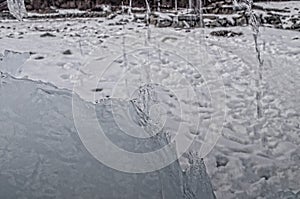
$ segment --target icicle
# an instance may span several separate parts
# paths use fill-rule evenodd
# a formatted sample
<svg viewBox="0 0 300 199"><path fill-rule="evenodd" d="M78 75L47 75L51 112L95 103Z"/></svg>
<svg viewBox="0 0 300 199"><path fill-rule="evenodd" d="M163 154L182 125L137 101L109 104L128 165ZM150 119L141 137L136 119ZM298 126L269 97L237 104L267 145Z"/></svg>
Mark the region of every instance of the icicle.
<svg viewBox="0 0 300 199"><path fill-rule="evenodd" d="M124 15L125 13L123 1L122 2L122 18L123 28L122 32L123 30L122 37L122 43L123 59L123 69L124 73L126 73L128 69L128 62L126 50L125 32L125 17ZM125 87L127 95L128 98L130 95L128 87L128 81L126 77L126 74L125 77Z"/></svg>
<svg viewBox="0 0 300 199"><path fill-rule="evenodd" d="M130 15L132 15L132 0L129 0L129 4L128 13Z"/></svg>
<svg viewBox="0 0 300 199"><path fill-rule="evenodd" d="M200 27L203 28L203 18L202 5L202 0L199 0L199 15L200 23Z"/></svg>
<svg viewBox="0 0 300 199"><path fill-rule="evenodd" d="M189 0L189 13L192 9L192 0Z"/></svg>
<svg viewBox="0 0 300 199"><path fill-rule="evenodd" d="M256 90L257 88L256 95L256 100L257 106L256 111L257 117L258 119L262 117L262 103L261 105L262 90L261 86L262 82L262 73L263 61L261 57L261 53L259 48L258 45L259 25L257 18L252 9L253 4L253 0L243 0L239 1L235 0L233 2L235 6L239 6L238 7L246 10L246 14L249 18L249 23L251 27L253 35L255 45L255 49L257 54L257 58L259 63L257 71L258 76L255 82L256 82Z"/></svg>
<svg viewBox="0 0 300 199"><path fill-rule="evenodd" d="M7 0L7 2L8 8L10 12L17 20L22 21L24 17L28 16L27 15L27 12L25 6L24 0Z"/></svg>
<svg viewBox="0 0 300 199"><path fill-rule="evenodd" d="M147 45L149 45L150 39L151 36L149 35L151 34L150 27L150 17L151 11L148 0L145 0L146 4L146 10L147 8L146 15L146 26L148 27L147 30L147 34L146 39L147 37L146 44Z"/></svg>
<svg viewBox="0 0 300 199"><path fill-rule="evenodd" d="M150 15L151 11L148 0L145 0L146 6L146 24L149 25Z"/></svg>
<svg viewBox="0 0 300 199"><path fill-rule="evenodd" d="M246 2L247 10L248 11L246 11L249 17L250 17L249 22L252 29L254 41L255 43L255 49L257 54L257 58L259 63L257 72L258 76L256 80L256 87L257 91L256 91L257 111L257 117L258 119L262 117L262 106L261 101L262 93L261 89L262 79L262 72L263 62L261 58L261 54L260 50L258 46L258 41L259 27L259 23L257 20L256 16L253 11L252 8L253 4L253 0L247 0Z"/></svg>

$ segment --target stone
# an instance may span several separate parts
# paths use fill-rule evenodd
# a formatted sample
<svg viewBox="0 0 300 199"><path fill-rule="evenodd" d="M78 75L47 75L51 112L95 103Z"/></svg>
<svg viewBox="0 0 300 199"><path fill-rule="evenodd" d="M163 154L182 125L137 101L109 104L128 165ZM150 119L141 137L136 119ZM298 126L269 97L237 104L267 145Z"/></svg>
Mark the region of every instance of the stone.
<svg viewBox="0 0 300 199"><path fill-rule="evenodd" d="M47 32L48 33L45 33L39 36L42 37L57 37L55 35Z"/></svg>
<svg viewBox="0 0 300 199"><path fill-rule="evenodd" d="M66 50L62 53L65 55L71 55L72 54L71 50L67 49L69 50Z"/></svg>
<svg viewBox="0 0 300 199"><path fill-rule="evenodd" d="M209 34L212 36L223 37L229 37L240 36L244 34L241 32L237 32L226 30L221 30L217 31L213 31Z"/></svg>

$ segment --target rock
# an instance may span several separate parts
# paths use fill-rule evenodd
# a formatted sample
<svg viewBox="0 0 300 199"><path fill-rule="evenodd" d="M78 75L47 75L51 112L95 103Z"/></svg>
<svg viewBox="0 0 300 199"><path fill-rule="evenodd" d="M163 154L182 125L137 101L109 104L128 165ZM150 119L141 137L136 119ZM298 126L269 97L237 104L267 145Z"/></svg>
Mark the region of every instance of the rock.
<svg viewBox="0 0 300 199"><path fill-rule="evenodd" d="M246 17L242 15L238 17L233 17L235 27L236 26L242 26L248 24L248 21Z"/></svg>
<svg viewBox="0 0 300 199"><path fill-rule="evenodd" d="M219 167L225 167L229 161L229 159L227 157L223 156L216 156L216 166Z"/></svg>
<svg viewBox="0 0 300 199"><path fill-rule="evenodd" d="M300 31L300 23L296 23L292 25L291 28L292 30L296 30Z"/></svg>
<svg viewBox="0 0 300 199"><path fill-rule="evenodd" d="M217 20L221 27L227 27L228 26L228 22L226 18L221 18L223 19L219 19Z"/></svg>
<svg viewBox="0 0 300 199"><path fill-rule="evenodd" d="M41 60L45 58L42 56L38 56L33 59L37 60Z"/></svg>
<svg viewBox="0 0 300 199"><path fill-rule="evenodd" d="M264 19L267 24L276 25L282 24L280 17L277 15L268 15L270 16L265 16L265 17Z"/></svg>
<svg viewBox="0 0 300 199"><path fill-rule="evenodd" d="M93 92L99 92L103 91L103 88L96 88L91 90Z"/></svg>
<svg viewBox="0 0 300 199"><path fill-rule="evenodd" d="M215 21L210 21L207 26L211 28L216 27L221 27L221 25L218 21L214 20Z"/></svg>
<svg viewBox="0 0 300 199"><path fill-rule="evenodd" d="M229 37L240 36L244 34L241 32L237 32L226 30L221 30L217 31L213 31L209 34L212 36L223 37Z"/></svg>
<svg viewBox="0 0 300 199"><path fill-rule="evenodd" d="M66 55L71 55L72 54L71 50L67 49L69 50L64 51L63 54Z"/></svg>
<svg viewBox="0 0 300 199"><path fill-rule="evenodd" d="M45 33L39 36L42 37L57 37L55 35L47 32L48 33Z"/></svg>
<svg viewBox="0 0 300 199"><path fill-rule="evenodd" d="M162 27L160 28L164 27L168 27L172 26L173 22L168 20L158 20L156 24L157 27Z"/></svg>

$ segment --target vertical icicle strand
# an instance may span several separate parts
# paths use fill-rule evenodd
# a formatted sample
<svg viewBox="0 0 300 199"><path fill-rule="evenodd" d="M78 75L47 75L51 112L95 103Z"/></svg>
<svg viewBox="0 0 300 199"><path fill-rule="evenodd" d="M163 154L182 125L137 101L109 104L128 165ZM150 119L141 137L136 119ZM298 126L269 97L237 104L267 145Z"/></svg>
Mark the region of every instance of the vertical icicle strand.
<svg viewBox="0 0 300 199"><path fill-rule="evenodd" d="M261 57L261 53L259 48L258 45L259 25L259 23L255 14L252 9L253 4L253 0L243 0L238 2L234 0L234 4L239 6L240 7L246 8L246 14L249 18L249 23L251 27L253 35L257 57L257 59L259 63L257 71L257 77L255 81L257 90L256 93L256 114L258 119L262 118L263 114L262 106L261 102L262 94L262 81L263 77L262 73L263 61Z"/></svg>
<svg viewBox="0 0 300 199"><path fill-rule="evenodd" d="M17 20L22 21L24 17L28 16L27 15L27 12L25 6L24 0L7 0L7 3L9 11Z"/></svg>

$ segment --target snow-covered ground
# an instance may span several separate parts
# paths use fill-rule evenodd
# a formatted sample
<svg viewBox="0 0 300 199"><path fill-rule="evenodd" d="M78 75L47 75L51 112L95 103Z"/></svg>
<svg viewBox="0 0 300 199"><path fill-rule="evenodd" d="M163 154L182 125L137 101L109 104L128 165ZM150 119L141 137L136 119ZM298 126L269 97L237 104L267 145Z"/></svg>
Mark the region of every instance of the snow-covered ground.
<svg viewBox="0 0 300 199"><path fill-rule="evenodd" d="M244 35L230 38L224 37L214 37L209 34L212 30L202 29L184 30L150 28L150 39L147 40L147 29L144 24L130 23L124 26L116 24L122 17L118 16L114 21L102 18L86 19L64 19L17 22L13 21L0 21L0 53L9 50L20 52L30 52L30 58L12 75L50 83L61 89L74 90L82 99L92 102L105 97L123 97L134 95L135 85L143 85L139 78L148 79L142 75L151 74L149 78L172 89L181 99L180 103L187 107L183 113L187 120L182 123L191 129L183 134L182 139L191 139L189 134L199 134L194 132L193 119L196 114L192 110L200 110L201 129L207 129L212 115L216 118L215 122L223 124L221 136L213 150L204 158L217 198L289 198L300 198L300 65L300 37L298 32L265 28L260 28L259 45L264 60L262 90L263 119L256 119L255 83L258 64L252 34L249 27L226 28ZM189 89L176 92L186 86L189 80L195 83L204 82L204 88L199 90L201 92L200 105L193 102ZM127 91L121 82L114 95L122 92L122 96L112 96L112 91L120 79L124 80L122 73L128 80ZM150 65L150 71L143 72L143 65ZM207 141L200 133L199 144ZM217 114L219 102L225 104ZM201 74L194 74L193 66ZM210 93L214 96L219 100L210 99ZM181 159L182 166L185 167L185 160ZM186 77L181 79L178 73ZM124 62L124 51L127 57ZM213 135L212 141L218 135ZM127 70L126 67L134 69Z"/></svg>
<svg viewBox="0 0 300 199"><path fill-rule="evenodd" d="M274 2L270 1L268 2L256 2L255 5L258 5L263 7L266 8L273 9L271 8L280 9L289 10L294 14L300 13L299 12L299 2L297 1L280 2Z"/></svg>

